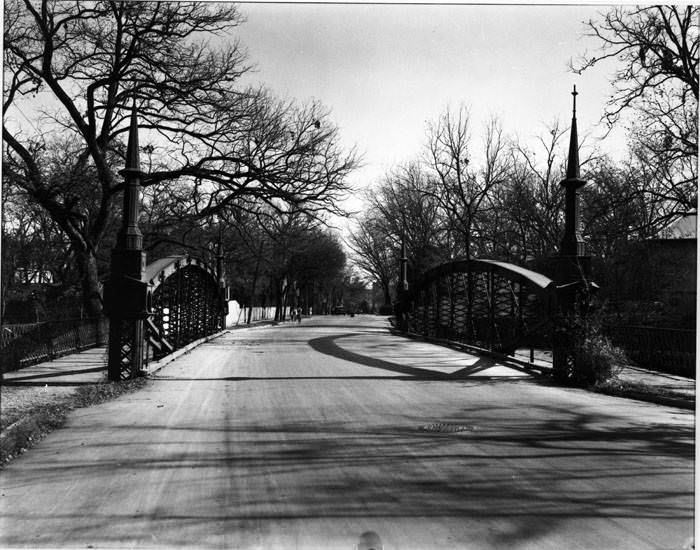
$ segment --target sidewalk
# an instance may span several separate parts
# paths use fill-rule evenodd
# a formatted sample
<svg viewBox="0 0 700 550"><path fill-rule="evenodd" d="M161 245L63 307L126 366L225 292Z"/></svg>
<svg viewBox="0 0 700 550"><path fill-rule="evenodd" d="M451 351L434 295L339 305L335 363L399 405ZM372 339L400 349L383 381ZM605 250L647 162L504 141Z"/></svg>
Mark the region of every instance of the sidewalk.
<svg viewBox="0 0 700 550"><path fill-rule="evenodd" d="M627 364L619 375L617 381L620 386L627 386L625 393L628 397L665 405L694 409L695 403L696 379L645 369ZM540 350L535 350L533 363L529 363L530 353L528 349L523 348L515 351L514 358L520 362L525 362L542 371L546 372L550 370L552 361L551 352Z"/></svg>
<svg viewBox="0 0 700 550"><path fill-rule="evenodd" d="M56 387L80 385L94 383L106 379L107 357L107 346L102 346L63 356L52 361L48 361L16 371L8 372L3 375L3 386L49 386Z"/></svg>
<svg viewBox="0 0 700 550"><path fill-rule="evenodd" d="M8 372L3 375L2 387L38 387L49 388L55 388L75 386L98 383L106 380L107 358L107 346L102 346L63 356L54 360L41 363L16 371ZM274 324L273 321L264 320L255 322L250 325L237 325L227 328L226 331L247 329ZM168 356L169 360L175 359L177 353L183 353L201 341L198 340ZM152 361L149 365L149 371L162 366L160 361Z"/></svg>
<svg viewBox="0 0 700 550"><path fill-rule="evenodd" d="M681 376L652 371L632 366L627 366L618 377L619 381L631 385L635 391L628 391L630 397L648 401L650 393L655 396L654 402L662 405L675 406L690 409L695 409L696 380Z"/></svg>

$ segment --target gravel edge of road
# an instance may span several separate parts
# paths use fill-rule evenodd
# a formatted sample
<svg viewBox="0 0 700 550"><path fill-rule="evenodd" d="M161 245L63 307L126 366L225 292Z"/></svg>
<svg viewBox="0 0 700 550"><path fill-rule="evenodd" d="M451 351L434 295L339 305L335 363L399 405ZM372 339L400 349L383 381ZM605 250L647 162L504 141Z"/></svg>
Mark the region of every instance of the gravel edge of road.
<svg viewBox="0 0 700 550"><path fill-rule="evenodd" d="M0 434L0 469L4 468L9 462L29 449L51 432L60 427L65 423L69 413L74 409L87 407L115 399L119 396L139 390L147 384L148 379L144 377L120 382L101 382L77 387L73 392L59 396L47 403L30 403L21 411L15 414L22 417L5 427Z"/></svg>

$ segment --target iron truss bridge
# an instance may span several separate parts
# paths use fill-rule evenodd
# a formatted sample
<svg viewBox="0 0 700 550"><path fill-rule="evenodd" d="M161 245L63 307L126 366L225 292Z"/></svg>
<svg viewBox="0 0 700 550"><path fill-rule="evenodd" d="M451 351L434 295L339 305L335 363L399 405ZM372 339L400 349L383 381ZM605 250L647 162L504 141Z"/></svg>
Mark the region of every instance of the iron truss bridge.
<svg viewBox="0 0 700 550"><path fill-rule="evenodd" d="M543 275L512 264L497 261L472 259L448 262L430 270L402 296L397 309L399 329L427 337L450 340L505 354L511 354L520 346L552 348L552 320L556 305L557 290L554 281Z"/></svg>

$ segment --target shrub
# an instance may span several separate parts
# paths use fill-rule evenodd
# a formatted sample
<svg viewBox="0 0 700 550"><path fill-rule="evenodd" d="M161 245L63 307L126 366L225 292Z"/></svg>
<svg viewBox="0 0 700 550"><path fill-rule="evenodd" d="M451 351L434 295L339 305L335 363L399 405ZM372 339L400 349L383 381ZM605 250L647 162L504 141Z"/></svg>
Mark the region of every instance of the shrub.
<svg viewBox="0 0 700 550"><path fill-rule="evenodd" d="M609 380L618 376L628 361L623 350L613 345L609 339L601 334L599 328L595 327L589 334L584 334L575 349L575 358L576 369L574 382L584 385L595 385Z"/></svg>
<svg viewBox="0 0 700 550"><path fill-rule="evenodd" d="M574 363L567 372L555 372L555 376L563 382L579 386L589 386L599 384L618 376L628 362L626 355L622 349L613 345L609 338L602 334L601 323L597 317L584 317L576 313L565 318L558 323L557 333L560 344L567 348L569 353L573 355Z"/></svg>

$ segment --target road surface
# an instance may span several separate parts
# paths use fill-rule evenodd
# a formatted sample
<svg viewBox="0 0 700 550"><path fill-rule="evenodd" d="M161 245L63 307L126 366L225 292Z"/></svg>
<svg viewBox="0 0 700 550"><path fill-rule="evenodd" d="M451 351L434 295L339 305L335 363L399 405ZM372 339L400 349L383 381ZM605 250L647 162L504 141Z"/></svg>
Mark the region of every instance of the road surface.
<svg viewBox="0 0 700 550"><path fill-rule="evenodd" d="M234 331L199 347L163 368L145 389L98 406L74 411L66 425L0 472L0 547L303 549L354 549L363 533L374 532L387 549L682 549L693 543L693 412L553 386L490 360L391 335L380 317L316 317L301 324Z"/></svg>

